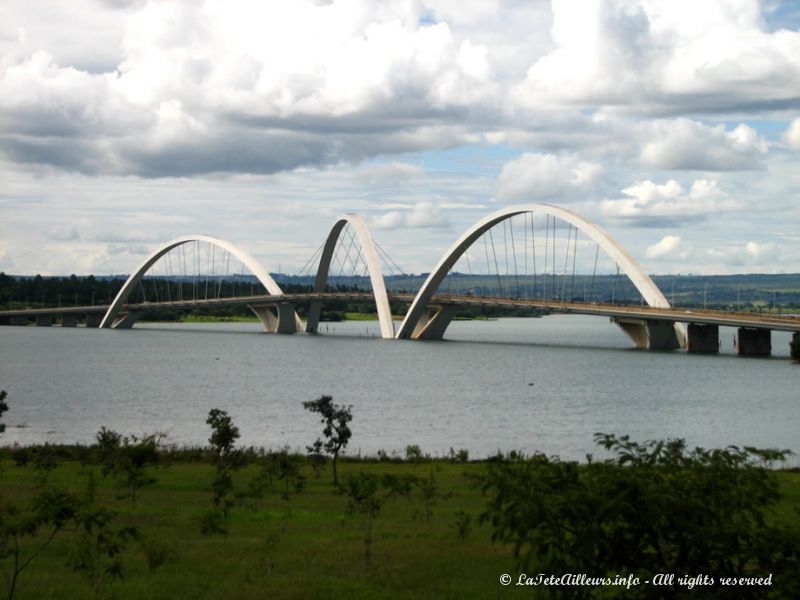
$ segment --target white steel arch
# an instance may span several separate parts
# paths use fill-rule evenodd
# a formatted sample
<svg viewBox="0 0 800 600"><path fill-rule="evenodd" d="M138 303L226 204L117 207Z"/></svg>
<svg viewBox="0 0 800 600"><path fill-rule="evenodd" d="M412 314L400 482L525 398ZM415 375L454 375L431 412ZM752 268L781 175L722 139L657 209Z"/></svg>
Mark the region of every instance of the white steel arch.
<svg viewBox="0 0 800 600"><path fill-rule="evenodd" d="M178 237L170 241L146 258L126 281L120 290L100 323L99 328L110 328L114 326L114 320L124 305L136 285L155 262L171 250L184 244L199 241L206 242L227 251L241 261L257 278L271 295L282 295L283 291L273 279L249 253L229 242L220 238L201 234ZM298 330L302 330L302 322L295 314L295 320Z"/></svg>
<svg viewBox="0 0 800 600"><path fill-rule="evenodd" d="M383 276L378 255L374 241L365 222L360 215L353 213L346 213L337 219L330 231L325 243L321 256L314 286L314 292L324 292L334 251L341 232L348 223L353 227L358 237L368 270L377 309L382 339L394 339L394 326ZM310 307L306 330L313 333L317 331L321 309L321 302L317 301L312 303Z"/></svg>
<svg viewBox="0 0 800 600"><path fill-rule="evenodd" d="M667 308L670 304L656 285L633 257L612 237L602 228L576 213L557 206L546 204L523 204L503 208L483 218L467 230L450 248L443 256L420 289L398 331L397 338L411 338L416 326L427 310L429 302L448 273L467 249L482 235L494 226L509 218L528 212L544 213L561 219L573 225L598 244L619 266L635 286L649 306ZM676 323L676 333L682 338L683 332Z"/></svg>

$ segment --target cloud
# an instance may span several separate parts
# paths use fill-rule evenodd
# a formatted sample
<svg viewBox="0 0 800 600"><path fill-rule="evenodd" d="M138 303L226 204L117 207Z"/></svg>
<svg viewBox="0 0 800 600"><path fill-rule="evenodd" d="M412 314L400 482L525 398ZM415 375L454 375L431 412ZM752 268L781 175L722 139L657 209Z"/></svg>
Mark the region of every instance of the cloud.
<svg viewBox="0 0 800 600"><path fill-rule="evenodd" d="M553 0L553 22L551 33L555 46L550 52L533 62L524 81L517 88L517 97L530 105L546 102L632 106L651 112L679 112L690 106L697 111L728 111L751 110L755 107L787 108L800 106L800 32L783 29L771 32L764 31L759 0L721 0L713 2L673 2L650 0L587 0L581 3L579 18L575 13L575 4L569 0Z"/></svg>
<svg viewBox="0 0 800 600"><path fill-rule="evenodd" d="M628 197L616 199L606 199L601 202L600 209L604 216L639 226L665 226L700 221L709 216L740 209L742 204L732 198L712 180L700 179L693 182L689 190L685 190L676 180L670 180L662 186L649 180L640 181L621 191Z"/></svg>
<svg viewBox="0 0 800 600"><path fill-rule="evenodd" d="M680 236L672 235L667 235L654 245L649 246L646 250L646 254L647 258L660 258L668 255L674 252L679 246L681 242Z"/></svg>
<svg viewBox="0 0 800 600"><path fill-rule="evenodd" d="M355 170L353 175L354 179L365 184L383 184L394 185L423 176L425 171L421 166L396 161L388 163L367 165L362 166Z"/></svg>
<svg viewBox="0 0 800 600"><path fill-rule="evenodd" d="M111 256L122 255L120 254L135 255L149 255L153 249L141 244L109 244L106 249L106 253Z"/></svg>
<svg viewBox="0 0 800 600"><path fill-rule="evenodd" d="M795 150L800 150L800 117L793 119L790 125L784 133L783 138L788 145Z"/></svg>
<svg viewBox="0 0 800 600"><path fill-rule="evenodd" d="M756 131L747 125L741 124L728 133L723 125L710 127L698 122L684 118L670 120L659 120L648 125L650 141L645 144L641 152L641 160L647 166L662 169L687 170L720 171L746 170L760 168L760 160L768 151L766 142Z"/></svg>
<svg viewBox="0 0 800 600"><path fill-rule="evenodd" d="M757 260L762 260L774 254L777 245L773 242L759 243L750 241L745 244L745 249L750 258Z"/></svg>
<svg viewBox="0 0 800 600"><path fill-rule="evenodd" d="M447 22L420 23L418 10L408 3L339 2L321 5L300 1L282 5L206 0L202 7L186 0L167 3L149 3L128 11L117 68L100 73L58 62L67 56L56 43L58 56L18 43L0 65L2 123L0 148L10 160L90 173L136 174L155 177L221 172L271 173L301 167L362 160L379 154L459 145L471 137L464 115L498 112L493 99L498 93L485 45L456 37Z"/></svg>
<svg viewBox="0 0 800 600"><path fill-rule="evenodd" d="M526 153L519 158L509 162L504 166L498 179L497 194L498 199L531 200L553 198L561 198L567 200L582 199L574 196L584 194L591 186L601 172L601 167L597 164L582 160L574 155L562 155Z"/></svg>
<svg viewBox="0 0 800 600"><path fill-rule="evenodd" d="M440 213L439 207L430 202L419 202L407 210L395 210L387 212L372 221L371 227L377 230L387 229L408 228L436 228L445 227L447 223Z"/></svg>
<svg viewBox="0 0 800 600"><path fill-rule="evenodd" d="M77 229L73 225L65 224L58 224L50 227L49 230L49 239L57 241L71 241L80 239Z"/></svg>

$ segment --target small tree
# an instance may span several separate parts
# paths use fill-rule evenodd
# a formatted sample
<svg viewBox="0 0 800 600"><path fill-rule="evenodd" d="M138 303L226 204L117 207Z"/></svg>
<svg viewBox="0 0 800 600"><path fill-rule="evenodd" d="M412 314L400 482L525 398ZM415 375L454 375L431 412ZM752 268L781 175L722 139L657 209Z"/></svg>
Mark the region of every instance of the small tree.
<svg viewBox="0 0 800 600"><path fill-rule="evenodd" d="M119 433L102 427L96 436L99 459L101 464L101 472L104 477L110 474L116 474L119 484L127 490L121 497L130 497L134 508L136 507L137 494L139 489L156 481L147 471L148 467L159 463L160 456L158 451L163 434L157 434L146 435L140 438L134 435L127 437L122 437Z"/></svg>
<svg viewBox="0 0 800 600"><path fill-rule="evenodd" d="M305 487L306 477L301 473L302 460L301 456L289 454L288 452L284 451L278 454L277 461L277 479L284 482L284 489L282 493L282 498L288 502L290 495L290 487L293 487L295 491L299 493Z"/></svg>
<svg viewBox="0 0 800 600"><path fill-rule="evenodd" d="M383 500L378 494L380 482L374 474L361 472L356 476L347 478L345 489L348 497L347 514L361 513L366 516L366 524L364 541L365 547L365 558L368 562L371 558L372 524L382 505Z"/></svg>
<svg viewBox="0 0 800 600"><path fill-rule="evenodd" d="M107 579L124 579L123 556L128 541L140 537L136 528L128 526L114 527L115 514L105 508L98 508L79 513L75 519L78 529L77 539L73 543L69 563L73 571L84 574L92 588L95 598L100 598L103 583Z"/></svg>
<svg viewBox="0 0 800 600"><path fill-rule="evenodd" d="M68 492L46 490L34 497L28 506L7 505L0 509L0 559L11 558L12 566L9 580L8 599L13 599L19 577L30 564L74 518L82 502L77 496ZM36 535L42 530L47 530L44 539Z"/></svg>
<svg viewBox="0 0 800 600"><path fill-rule="evenodd" d="M231 418L226 411L214 408L210 410L206 423L212 427L212 434L209 439L214 455L217 472L212 485L214 510L204 517L202 528L205 533L218 532L226 532L222 524L227 517L229 510L233 503L233 482L231 473L233 468L232 456L235 442L240 436L238 427L234 426Z"/></svg>
<svg viewBox="0 0 800 600"><path fill-rule="evenodd" d="M351 406L335 405L331 396L324 395L313 401L303 402L304 408L310 411L321 415L321 421L324 425L323 435L327 440L323 442L319 437L313 445L307 447L309 453L319 452L321 446L326 453L332 456L333 478L334 485L338 485L337 460L340 453L347 445L352 434L348 424L352 419Z"/></svg>
<svg viewBox="0 0 800 600"><path fill-rule="evenodd" d="M212 427L212 434L209 440L216 457L216 462L218 469L223 467L229 465L231 455L234 450L234 446L235 442L240 436L239 428L233 425L231 418L226 411L214 408L210 410L206 423Z"/></svg>

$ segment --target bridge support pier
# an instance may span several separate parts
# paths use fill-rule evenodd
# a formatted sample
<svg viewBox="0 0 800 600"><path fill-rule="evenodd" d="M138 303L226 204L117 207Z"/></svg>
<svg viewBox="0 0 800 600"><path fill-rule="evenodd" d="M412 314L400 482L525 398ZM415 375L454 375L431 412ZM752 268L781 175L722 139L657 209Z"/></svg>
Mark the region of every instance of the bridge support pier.
<svg viewBox="0 0 800 600"><path fill-rule="evenodd" d="M70 315L63 315L61 322L61 327L76 327L77 325L78 319L76 315L68 314Z"/></svg>
<svg viewBox="0 0 800 600"><path fill-rule="evenodd" d="M429 340L441 340L448 326L458 311L458 307L451 305L441 305L437 307L432 307L434 310L427 313L426 317L419 321L412 334L412 339Z"/></svg>
<svg viewBox="0 0 800 600"><path fill-rule="evenodd" d="M141 317L142 313L138 312L128 312L130 313L120 314L116 316L111 326L112 329L128 329L132 328L135 322Z"/></svg>
<svg viewBox="0 0 800 600"><path fill-rule="evenodd" d="M37 315L36 320L36 325L40 327L48 327L52 325L52 317L49 315Z"/></svg>
<svg viewBox="0 0 800 600"><path fill-rule="evenodd" d="M322 302L319 300L315 300L310 303L308 311L308 317L306 323L306 333L317 333L321 316Z"/></svg>
<svg viewBox="0 0 800 600"><path fill-rule="evenodd" d="M670 321L657 321L619 317L612 317L611 321L619 325L632 341L636 348L655 350L668 350L677 349L682 347L675 331L675 324Z"/></svg>
<svg viewBox="0 0 800 600"><path fill-rule="evenodd" d="M767 329L740 327L738 330L737 341L738 339L737 350L740 356L771 356L771 331Z"/></svg>
<svg viewBox="0 0 800 600"><path fill-rule="evenodd" d="M688 340L687 351L690 353L702 353L711 354L719 352L719 327L716 325L705 325L689 323L688 328Z"/></svg>
<svg viewBox="0 0 800 600"><path fill-rule="evenodd" d="M265 306L248 306L261 321L266 332L271 333L287 334L296 333L298 329L295 314L295 307L293 303L283 302L276 305L274 313L271 307Z"/></svg>

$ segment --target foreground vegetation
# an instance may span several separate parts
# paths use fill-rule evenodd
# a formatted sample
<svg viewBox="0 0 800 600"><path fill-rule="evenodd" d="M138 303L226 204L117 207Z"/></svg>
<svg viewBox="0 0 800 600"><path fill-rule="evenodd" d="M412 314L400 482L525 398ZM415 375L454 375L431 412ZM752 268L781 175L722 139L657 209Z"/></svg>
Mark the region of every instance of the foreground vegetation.
<svg viewBox="0 0 800 600"><path fill-rule="evenodd" d="M127 436L103 427L92 446L43 446L0 448L0 567L7 598L251 598L274 597L355 598L481 597L520 594L543 598L800 598L800 472L771 470L786 459L789 450L728 447L720 450L689 449L683 440L636 442L623 435L596 434L595 442L612 457L580 464L542 455L502 454L470 463L467 450L451 450L448 458L432 459L414 444L406 447L405 460L380 453L375 458L350 458L345 453L351 438L352 408L325 395L302 404L323 427L304 455L237 447L240 431L227 411L211 408L205 421L211 431L208 448L164 447L162 435ZM564 576L607 579L603 584L541 585ZM0 391L0 418L9 408L4 391Z"/></svg>
<svg viewBox="0 0 800 600"><path fill-rule="evenodd" d="M430 460L412 445L405 459L338 460L339 487L332 485L330 469L311 457L248 450L226 455L225 475L230 475L225 517L208 528L220 477L221 449L142 450L144 441L152 449L153 438L85 447L45 446L2 450L1 495L4 561L0 562L7 586L12 572L14 541L8 528L43 510L36 532L18 530L22 561L42 549L18 576L15 598L119 598L408 597L492 597L503 594L551 597L538 589L499 585L500 574L576 572L598 575L614 574L620 554L629 553L630 567L621 573L658 570L660 549L648 540L635 517L640 509L656 530L661 527L673 570L686 576L682 544L696 544L700 536L709 543L692 553L699 573L712 567L701 562L710 556L738 548L713 567L733 575L741 571L764 576L757 563L765 559L774 577L773 587L725 596L719 589L697 590L685 597L792 597L791 572L797 574L797 556L783 545L795 542L800 502L800 473L717 467L704 478L700 469L682 485L675 471L667 478L674 494L658 497L660 469L609 465L597 471L539 457L505 456L482 462L465 462L466 453L453 452L450 459ZM602 490L588 481L600 477L608 496L595 496ZM640 592L617 590L621 597L649 597ZM113 459L104 448L130 449ZM692 523L695 516L718 515L708 522ZM599 537L588 535L593 526L606 533ZM586 591L613 597L606 588ZM581 597L573 587L565 597Z"/></svg>

